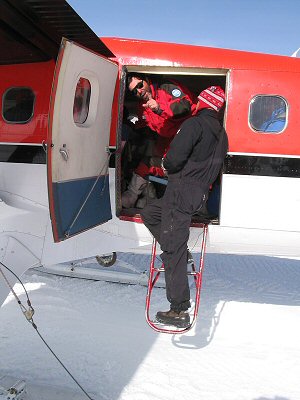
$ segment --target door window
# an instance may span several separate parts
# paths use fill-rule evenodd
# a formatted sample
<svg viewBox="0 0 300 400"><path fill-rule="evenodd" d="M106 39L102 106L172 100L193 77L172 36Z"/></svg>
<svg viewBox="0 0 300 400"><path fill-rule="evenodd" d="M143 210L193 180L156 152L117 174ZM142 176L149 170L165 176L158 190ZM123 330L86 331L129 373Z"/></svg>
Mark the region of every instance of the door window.
<svg viewBox="0 0 300 400"><path fill-rule="evenodd" d="M73 111L73 116L75 124L84 124L87 119L89 111L90 100L91 94L91 85L89 80L81 77L78 81L76 87L74 100Z"/></svg>

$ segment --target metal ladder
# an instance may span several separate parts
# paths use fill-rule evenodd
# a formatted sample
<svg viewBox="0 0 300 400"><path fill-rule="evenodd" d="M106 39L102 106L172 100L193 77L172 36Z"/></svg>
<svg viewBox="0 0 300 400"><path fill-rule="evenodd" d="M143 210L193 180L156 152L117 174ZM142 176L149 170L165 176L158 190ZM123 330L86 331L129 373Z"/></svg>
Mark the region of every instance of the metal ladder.
<svg viewBox="0 0 300 400"><path fill-rule="evenodd" d="M193 276L194 278L196 290L195 297L195 305L192 316L192 320L188 326L183 328L171 327L160 323L150 318L150 309L151 297L153 289L155 285L158 280L161 273L164 273L164 265L162 264L159 268L155 267L156 252L157 244L156 239L153 239L152 250L152 254L150 264L150 269L148 282L148 286L146 298L146 302L145 313L146 320L150 327L157 332L163 333L176 334L180 334L188 332L194 325L196 321L198 313L200 302L200 295L201 291L202 277L204 266L204 258L206 250L206 246L209 222L205 222L192 225L203 229L201 248L200 259L199 264L197 270L195 266L195 262L191 264L192 270L187 274Z"/></svg>

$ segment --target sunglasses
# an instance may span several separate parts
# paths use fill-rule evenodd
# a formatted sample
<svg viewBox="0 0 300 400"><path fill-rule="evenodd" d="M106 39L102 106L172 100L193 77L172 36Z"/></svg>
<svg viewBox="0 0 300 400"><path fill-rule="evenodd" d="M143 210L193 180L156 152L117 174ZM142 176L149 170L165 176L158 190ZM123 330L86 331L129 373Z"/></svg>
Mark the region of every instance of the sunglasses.
<svg viewBox="0 0 300 400"><path fill-rule="evenodd" d="M134 88L131 92L134 96L137 96L138 92L137 91L138 89L142 89L144 84L144 81L143 80L139 82Z"/></svg>

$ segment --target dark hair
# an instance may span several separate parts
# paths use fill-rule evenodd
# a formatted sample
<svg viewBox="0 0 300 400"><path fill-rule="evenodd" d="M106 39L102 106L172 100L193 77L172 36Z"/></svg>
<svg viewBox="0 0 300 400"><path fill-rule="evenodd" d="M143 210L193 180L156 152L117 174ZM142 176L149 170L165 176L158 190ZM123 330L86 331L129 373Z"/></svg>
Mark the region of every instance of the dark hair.
<svg viewBox="0 0 300 400"><path fill-rule="evenodd" d="M130 82L131 84L132 78L137 78L139 79L148 81L145 75L138 73L133 72L128 74L127 73L126 84L126 85L128 89Z"/></svg>

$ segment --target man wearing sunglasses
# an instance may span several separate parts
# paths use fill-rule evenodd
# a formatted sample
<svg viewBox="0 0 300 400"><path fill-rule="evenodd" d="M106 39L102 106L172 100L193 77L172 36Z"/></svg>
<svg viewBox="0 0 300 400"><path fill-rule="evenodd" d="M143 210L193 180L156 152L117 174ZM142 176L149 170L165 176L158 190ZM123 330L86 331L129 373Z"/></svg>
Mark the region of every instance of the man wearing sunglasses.
<svg viewBox="0 0 300 400"><path fill-rule="evenodd" d="M137 113L140 119L136 125L139 129L144 126L148 127L158 135L154 149L153 157L145 156L136 169L126 191L122 194L122 204L124 208L129 208L134 207L139 196L146 187L147 182L144 178L149 174L156 175L164 175L160 166L162 157L183 121L192 115L196 108L197 98L191 91L182 85L175 81L171 80L161 83L155 82L145 75L136 73L130 73L127 78L127 87L129 92L139 100Z"/></svg>

